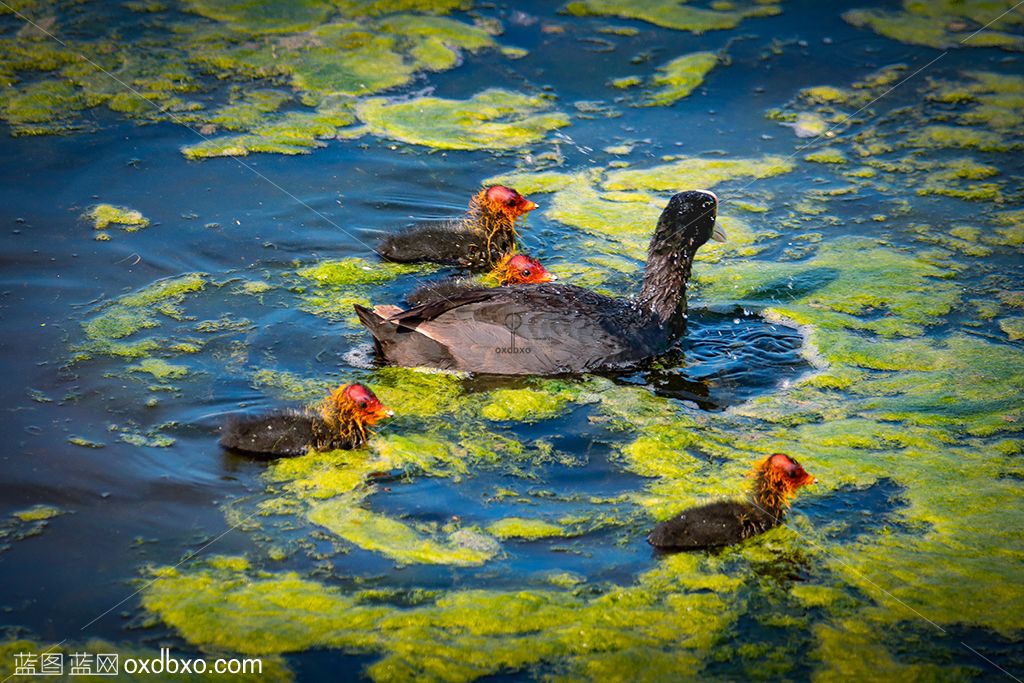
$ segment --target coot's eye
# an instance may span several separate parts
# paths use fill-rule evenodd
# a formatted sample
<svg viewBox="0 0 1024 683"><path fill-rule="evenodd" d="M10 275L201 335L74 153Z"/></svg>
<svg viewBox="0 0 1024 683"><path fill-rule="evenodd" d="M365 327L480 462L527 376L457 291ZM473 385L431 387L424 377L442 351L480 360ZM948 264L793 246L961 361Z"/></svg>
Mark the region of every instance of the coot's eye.
<svg viewBox="0 0 1024 683"><path fill-rule="evenodd" d="M531 271L527 269L525 269L521 271L521 275L525 278L527 278L531 276Z"/></svg>
<svg viewBox="0 0 1024 683"><path fill-rule="evenodd" d="M360 401L358 405L362 409L366 409L368 405L368 401L362 400L364 401Z"/></svg>
<svg viewBox="0 0 1024 683"><path fill-rule="evenodd" d="M505 201L505 205L512 207L512 206L516 206L518 204L518 200L515 198L510 198Z"/></svg>
<svg viewBox="0 0 1024 683"><path fill-rule="evenodd" d="M791 478L795 478L799 475L798 474L796 470L792 470L788 472L788 476Z"/></svg>

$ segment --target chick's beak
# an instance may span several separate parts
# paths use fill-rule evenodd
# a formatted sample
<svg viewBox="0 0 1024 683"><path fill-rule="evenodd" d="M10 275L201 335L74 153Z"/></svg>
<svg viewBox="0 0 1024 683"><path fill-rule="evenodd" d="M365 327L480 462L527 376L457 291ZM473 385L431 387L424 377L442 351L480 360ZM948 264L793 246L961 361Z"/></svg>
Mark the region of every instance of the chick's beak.
<svg viewBox="0 0 1024 683"><path fill-rule="evenodd" d="M521 207L524 214L538 208L537 204L529 200L525 200Z"/></svg>
<svg viewBox="0 0 1024 683"><path fill-rule="evenodd" d="M389 417L391 417L394 415L394 411L382 405L378 405L378 406L374 408L371 414L372 419L375 421Z"/></svg>
<svg viewBox="0 0 1024 683"><path fill-rule="evenodd" d="M814 475L807 475L807 481L806 479L805 485L811 485L816 483L817 481L816 477L812 476Z"/></svg>
<svg viewBox="0 0 1024 683"><path fill-rule="evenodd" d="M727 241L727 237L725 232L723 228L716 222L713 228L712 237L715 241L722 242Z"/></svg>

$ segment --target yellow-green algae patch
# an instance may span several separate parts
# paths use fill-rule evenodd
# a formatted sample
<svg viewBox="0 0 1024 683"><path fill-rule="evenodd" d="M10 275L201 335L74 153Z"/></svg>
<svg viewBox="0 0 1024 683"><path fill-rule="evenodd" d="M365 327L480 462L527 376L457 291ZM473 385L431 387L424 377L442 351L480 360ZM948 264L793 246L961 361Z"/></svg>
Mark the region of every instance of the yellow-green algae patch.
<svg viewBox="0 0 1024 683"><path fill-rule="evenodd" d="M487 527L488 533L500 539L508 539L512 538L528 540L561 536L565 535L565 531L560 525L538 519L532 519L517 517L507 517L494 522Z"/></svg>
<svg viewBox="0 0 1024 683"><path fill-rule="evenodd" d="M161 381L184 378L189 372L188 366L179 364L173 364L158 358L145 358L137 365L129 366L128 370L132 372L147 373L157 380Z"/></svg>
<svg viewBox="0 0 1024 683"><path fill-rule="evenodd" d="M161 326L161 317L179 320L183 317L181 306L187 295L203 289L207 283L206 275L198 273L193 273L159 281L130 294L124 295L104 306L94 315L81 324L86 341L74 347L75 360L83 360L96 355L118 356L128 358L142 358L161 347L160 341L153 338L147 338L130 341L124 341L144 330Z"/></svg>
<svg viewBox="0 0 1024 683"><path fill-rule="evenodd" d="M745 159L725 158L721 159L690 157L683 157L666 164L643 169L616 170L608 173L603 185L606 190L634 190L677 191L683 187L710 188L724 181L740 178L762 179L782 174L792 170L793 163L782 156L769 156Z"/></svg>
<svg viewBox="0 0 1024 683"><path fill-rule="evenodd" d="M937 125L929 125L907 136L907 143L912 146L922 148L947 148L976 149L980 151L1006 151L1012 148L1012 144L1008 142L998 133L959 126Z"/></svg>
<svg viewBox="0 0 1024 683"><path fill-rule="evenodd" d="M719 58L714 52L696 52L679 57L659 67L650 82L658 89L651 93L645 101L646 104L662 106L669 105L686 97L701 84L708 73L718 64Z"/></svg>
<svg viewBox="0 0 1024 683"><path fill-rule="evenodd" d="M185 121L206 138L222 129L237 131L237 135L211 138L182 149L192 159L263 152L301 154L321 146L324 138L351 136L365 131L352 128L354 99L411 83L418 72L454 69L466 53L499 47L485 29L453 19L425 14L442 14L464 6L462 2L336 2L305 0L281 5L233 0L187 0L184 8L207 18L168 22L149 19L141 27L112 27L96 41L77 39L74 32L63 36L60 48L41 37L22 34L0 41L0 79L10 91L0 106L0 117L10 124L15 135L56 133L92 126L81 112L102 105L137 121ZM203 101L184 97L189 93L216 89L203 75L246 84L231 86L228 105L208 108ZM279 108L293 96L269 88L288 85L305 108L278 114ZM502 52L514 58L525 51L506 47ZM120 84L129 84L133 92L126 92Z"/></svg>
<svg viewBox="0 0 1024 683"><path fill-rule="evenodd" d="M256 152L288 154L306 154L317 148L325 146L324 140L336 137L342 127L350 125L355 119L351 113L335 106L323 106L314 111L290 112L281 117L252 126L246 134L212 138L196 144L182 147L182 153L186 158L197 159L228 156L243 156Z"/></svg>
<svg viewBox="0 0 1024 683"><path fill-rule="evenodd" d="M902 254L868 238L846 238L821 244L815 257L801 262L778 262L750 261L730 263L697 273L701 296L707 299L740 302L770 301L772 309L801 324L815 324L813 335L823 335L840 328L869 330L884 336L915 335L922 333L922 326L934 324L950 311L958 299L958 287L948 280L956 274L952 267L943 268L922 259Z"/></svg>
<svg viewBox="0 0 1024 683"><path fill-rule="evenodd" d="M464 538L453 533L443 540L423 533L398 520L362 508L355 502L342 497L313 507L308 514L310 521L323 527L342 538L363 549L382 554L401 564L441 564L459 566L471 566L482 565L499 552L501 546L481 535L482 541L475 543L463 543Z"/></svg>
<svg viewBox="0 0 1024 683"><path fill-rule="evenodd" d="M480 414L488 420L503 421L507 420L527 422L550 419L562 413L570 402L574 401L579 395L578 389L567 383L549 381L525 388L517 389L500 389L488 393L486 403L480 408Z"/></svg>
<svg viewBox="0 0 1024 683"><path fill-rule="evenodd" d="M136 230L147 227L151 222L142 213L136 210L109 204L98 204L90 209L86 214L87 219L91 221L97 230L101 230L113 225L120 226L130 231Z"/></svg>
<svg viewBox="0 0 1024 683"><path fill-rule="evenodd" d="M353 304L369 305L370 288L374 285L385 283L402 275L428 271L430 267L382 262L371 263L357 256L343 259L330 260L300 269L294 274L303 282L312 286L301 293L302 308L311 313L336 321L342 321L354 326L359 323L354 314Z"/></svg>
<svg viewBox="0 0 1024 683"><path fill-rule="evenodd" d="M186 0L185 4L188 9L205 17L229 24L240 29L257 33L285 33L303 31L316 27L330 14L333 9L331 3L324 0L291 0L285 3L264 3L247 0Z"/></svg>
<svg viewBox="0 0 1024 683"><path fill-rule="evenodd" d="M528 146L542 141L548 132L569 125L569 117L563 113L548 111L553 105L545 98L499 89L488 89L466 100L451 100L435 97L420 97L409 100L393 102L381 97L362 100L356 107L357 114L371 132L382 137L435 148L464 150L483 149L505 150Z"/></svg>
<svg viewBox="0 0 1024 683"><path fill-rule="evenodd" d="M833 148L828 148L813 152L804 156L804 160L812 162L830 164L844 164L848 162L846 155L840 150Z"/></svg>
<svg viewBox="0 0 1024 683"><path fill-rule="evenodd" d="M1012 11L1014 4L1011 0L943 0L924 2L917 0L903 0L903 11L892 12L878 9L861 9L849 10L842 15L847 22L858 27L867 27L884 36L905 43L943 49L958 47L996 47L1018 51L1024 50L1024 36L1019 32L1024 21L1019 14Z"/></svg>
<svg viewBox="0 0 1024 683"><path fill-rule="evenodd" d="M626 0L576 0L569 3L563 8L564 12L579 16L595 15L600 16L614 16L622 18L642 20L663 27L700 34L710 30L721 30L734 28L743 20L749 17L775 16L781 12L779 6L768 2L720 10L695 7L680 0L649 0L639 3Z"/></svg>
<svg viewBox="0 0 1024 683"><path fill-rule="evenodd" d="M63 509L50 505L40 504L32 507L14 512L12 516L23 522L31 522L47 520L51 519L64 513Z"/></svg>
<svg viewBox="0 0 1024 683"><path fill-rule="evenodd" d="M418 606L404 608L364 603L359 592L346 596L336 589L286 573L249 577L203 567L183 571L170 568L154 569L152 583L143 590L143 604L197 645L253 654L289 652L324 646L383 655L365 671L374 680L418 679L468 681L491 674L514 672L553 662L567 679L604 678L634 671L642 661L651 681L675 676L694 677L702 668L702 660L725 639L727 630L745 609L736 569L718 559L680 554L642 575L633 586L615 587L596 597L581 597L565 590L455 591Z"/></svg>
<svg viewBox="0 0 1024 683"><path fill-rule="evenodd" d="M1024 338L1024 317L1014 316L1016 317L1007 317L999 320L999 327L1007 336L1009 340L1016 341Z"/></svg>

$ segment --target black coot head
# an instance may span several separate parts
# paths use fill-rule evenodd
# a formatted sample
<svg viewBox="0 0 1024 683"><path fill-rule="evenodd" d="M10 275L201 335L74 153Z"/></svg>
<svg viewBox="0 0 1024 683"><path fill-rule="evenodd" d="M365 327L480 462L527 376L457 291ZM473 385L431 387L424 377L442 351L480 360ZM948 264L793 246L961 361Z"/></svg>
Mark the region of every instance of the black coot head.
<svg viewBox="0 0 1024 683"><path fill-rule="evenodd" d="M671 242L694 250L710 240L725 241L725 233L716 223L718 203L717 196L712 192L704 190L692 190L678 193L671 198L659 220L658 231L668 240L671 233Z"/></svg>

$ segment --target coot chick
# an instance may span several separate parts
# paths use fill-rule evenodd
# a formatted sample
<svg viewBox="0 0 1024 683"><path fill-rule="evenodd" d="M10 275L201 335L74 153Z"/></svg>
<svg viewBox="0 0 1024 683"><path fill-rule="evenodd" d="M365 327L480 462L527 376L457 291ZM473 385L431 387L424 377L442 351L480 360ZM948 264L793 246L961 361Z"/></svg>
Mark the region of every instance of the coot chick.
<svg viewBox="0 0 1024 683"><path fill-rule="evenodd" d="M526 284L551 282L557 278L546 270L539 261L524 254L510 253L503 257L493 269L479 281L462 278L450 278L426 284L406 296L406 300L412 307L443 299L449 299L486 286L505 286L517 284Z"/></svg>
<svg viewBox="0 0 1024 683"><path fill-rule="evenodd" d="M649 544L667 550L694 550L735 544L773 528L782 522L789 506L789 500L800 487L815 483L815 478L806 472L796 460L785 454L776 453L758 463L753 472L754 482L748 500L733 500L719 501L686 510L675 517L657 525L648 537Z"/></svg>
<svg viewBox="0 0 1024 683"><path fill-rule="evenodd" d="M379 246L378 253L386 260L400 263L429 262L461 266L476 270L487 269L499 261L503 255L516 249L516 220L538 206L513 189L502 185L494 185L481 190L471 199L467 213L462 218L439 221L428 221L386 237Z"/></svg>
<svg viewBox="0 0 1024 683"><path fill-rule="evenodd" d="M233 418L222 427L221 446L230 450L265 456L302 456L312 448L317 451L357 448L365 443L369 436L368 427L394 413L383 406L371 390L360 384L338 386L319 406L311 409L272 413L268 415Z"/></svg>
<svg viewBox="0 0 1024 683"><path fill-rule="evenodd" d="M696 250L710 239L724 240L724 234L716 224L717 196L707 191L686 191L673 196L662 213L650 243L642 288L638 296L631 298L611 298L577 286L546 283L476 290L402 311L397 306L379 306L372 310L356 305L357 316L373 335L378 356L393 364L499 374L556 374L627 370L647 362L669 350L686 325L686 288Z"/></svg>

